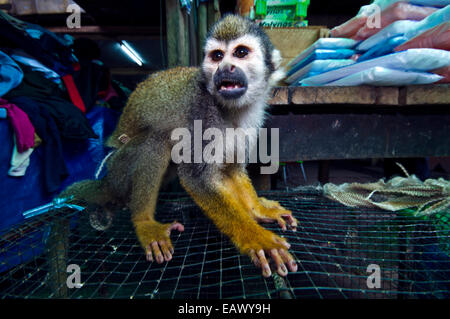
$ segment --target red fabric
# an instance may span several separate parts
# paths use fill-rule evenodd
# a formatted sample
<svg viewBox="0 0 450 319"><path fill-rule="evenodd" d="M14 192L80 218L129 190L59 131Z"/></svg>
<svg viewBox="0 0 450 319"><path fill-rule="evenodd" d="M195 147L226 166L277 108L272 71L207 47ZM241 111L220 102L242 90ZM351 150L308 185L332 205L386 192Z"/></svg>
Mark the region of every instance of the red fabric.
<svg viewBox="0 0 450 319"><path fill-rule="evenodd" d="M0 99L0 107L7 109L7 115L13 127L16 139L17 152L22 153L30 148L34 147L35 128L30 121L29 118L25 112L15 105L10 103L3 99Z"/></svg>
<svg viewBox="0 0 450 319"><path fill-rule="evenodd" d="M68 74L62 77L62 78L67 89L70 97L73 104L77 107L84 113L86 112L86 109L83 101L75 84L72 75Z"/></svg>
<svg viewBox="0 0 450 319"><path fill-rule="evenodd" d="M448 67L445 67L431 71L434 73L442 76L445 77L438 82L435 83L450 83L450 66L446 66Z"/></svg>
<svg viewBox="0 0 450 319"><path fill-rule="evenodd" d="M360 29L366 24L368 17L366 16L357 16L340 25L334 28L330 31L332 37L338 37L351 38L355 36L359 29Z"/></svg>

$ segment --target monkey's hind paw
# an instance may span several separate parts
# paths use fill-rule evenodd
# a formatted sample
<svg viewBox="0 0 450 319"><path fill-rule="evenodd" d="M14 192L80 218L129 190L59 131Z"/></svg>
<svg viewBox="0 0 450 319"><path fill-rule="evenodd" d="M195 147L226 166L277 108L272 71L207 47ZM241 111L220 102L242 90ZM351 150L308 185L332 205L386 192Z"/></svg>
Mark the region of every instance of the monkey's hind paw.
<svg viewBox="0 0 450 319"><path fill-rule="evenodd" d="M292 216L292 212L282 207L278 202L274 201L261 197L259 200L262 206L258 213L255 216L256 220L261 223L270 223L277 222L284 232L288 227L294 231L297 229L298 221Z"/></svg>
<svg viewBox="0 0 450 319"><path fill-rule="evenodd" d="M241 251L249 255L255 266L262 269L262 275L265 277L269 277L272 273L268 259L274 262L277 273L281 276L286 276L288 273L288 269L292 272L297 272L297 265L293 256L288 251L290 244L283 238L269 231L262 228L259 228L252 231L245 232L240 242L246 242L241 245L237 244ZM247 237L250 233L251 235Z"/></svg>
<svg viewBox="0 0 450 319"><path fill-rule="evenodd" d="M146 259L151 262L155 259L157 263L162 263L165 261L170 261L174 253L174 249L170 239L171 230L176 230L180 232L184 232L184 226L178 222L174 222L170 224L162 224L155 221L138 221L134 223L137 237L145 251Z"/></svg>

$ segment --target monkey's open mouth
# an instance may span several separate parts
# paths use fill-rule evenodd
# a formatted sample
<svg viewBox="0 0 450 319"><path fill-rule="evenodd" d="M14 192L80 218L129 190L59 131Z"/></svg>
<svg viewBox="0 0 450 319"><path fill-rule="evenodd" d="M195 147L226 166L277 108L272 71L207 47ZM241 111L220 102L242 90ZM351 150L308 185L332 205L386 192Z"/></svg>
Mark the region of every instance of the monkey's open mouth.
<svg viewBox="0 0 450 319"><path fill-rule="evenodd" d="M237 80L232 80L226 79L217 84L217 89L219 93L223 98L228 99L236 99L240 97L246 92L247 88L247 87L246 83L243 83Z"/></svg>

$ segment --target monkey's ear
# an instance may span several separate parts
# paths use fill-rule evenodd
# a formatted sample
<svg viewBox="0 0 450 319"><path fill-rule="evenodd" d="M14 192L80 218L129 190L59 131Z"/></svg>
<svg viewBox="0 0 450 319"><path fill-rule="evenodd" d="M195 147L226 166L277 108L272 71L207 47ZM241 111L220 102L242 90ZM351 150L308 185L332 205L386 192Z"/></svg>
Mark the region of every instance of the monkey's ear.
<svg viewBox="0 0 450 319"><path fill-rule="evenodd" d="M269 83L271 86L275 86L278 82L284 78L286 74L284 68L280 67L281 66L282 58L280 51L276 49L275 48L272 52L272 63L274 67L274 71L271 75L269 79Z"/></svg>

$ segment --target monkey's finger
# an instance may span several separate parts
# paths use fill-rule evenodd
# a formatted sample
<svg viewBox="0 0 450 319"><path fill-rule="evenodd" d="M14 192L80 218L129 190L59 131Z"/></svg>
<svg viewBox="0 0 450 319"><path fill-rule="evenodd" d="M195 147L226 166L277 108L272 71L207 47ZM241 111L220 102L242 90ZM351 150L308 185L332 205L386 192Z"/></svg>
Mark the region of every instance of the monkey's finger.
<svg viewBox="0 0 450 319"><path fill-rule="evenodd" d="M169 235L172 230L176 230L180 232L183 232L184 231L184 227L181 223L175 222L169 227Z"/></svg>
<svg viewBox="0 0 450 319"><path fill-rule="evenodd" d="M275 236L274 239L276 242L282 245L288 249L292 246L285 240L285 239L278 236Z"/></svg>
<svg viewBox="0 0 450 319"><path fill-rule="evenodd" d="M280 227L281 227L282 231L286 231L287 227L286 229L286 223L284 219L280 217L281 218L277 218L277 222Z"/></svg>
<svg viewBox="0 0 450 319"><path fill-rule="evenodd" d="M163 253L165 261L170 261L172 258L172 254L171 254L166 241L164 240L160 240L158 243Z"/></svg>
<svg viewBox="0 0 450 319"><path fill-rule="evenodd" d="M271 276L271 272L270 267L266 258L263 250L259 250L257 253L258 258L261 265L262 271L263 276L267 278L267 277Z"/></svg>
<svg viewBox="0 0 450 319"><path fill-rule="evenodd" d="M298 224L298 221L290 214L285 214L287 215L282 215L282 216L286 221L289 226L292 230L296 231L296 228Z"/></svg>
<svg viewBox="0 0 450 319"><path fill-rule="evenodd" d="M256 267L261 267L261 265L257 256L254 250L253 249L249 251L249 255L252 261Z"/></svg>
<svg viewBox="0 0 450 319"><path fill-rule="evenodd" d="M290 271L292 272L296 272L298 268L297 263L296 263L294 258L290 253L283 249L279 249L278 251L281 256L283 259L284 263L286 263L287 264Z"/></svg>
<svg viewBox="0 0 450 319"><path fill-rule="evenodd" d="M167 241L167 246L169 250L172 255L174 254L174 249L172 244L170 240Z"/></svg>
<svg viewBox="0 0 450 319"><path fill-rule="evenodd" d="M280 276L286 276L288 273L288 271L286 267L282 258L278 252L277 249L272 249L271 251L270 249L270 254L275 263L277 267L277 271Z"/></svg>
<svg viewBox="0 0 450 319"><path fill-rule="evenodd" d="M149 245L146 249L146 257L147 261L152 262L153 262L153 260L152 251L150 246Z"/></svg>
<svg viewBox="0 0 450 319"><path fill-rule="evenodd" d="M163 263L164 261L164 259L157 242L155 241L151 243L151 244L155 258L158 263Z"/></svg>

